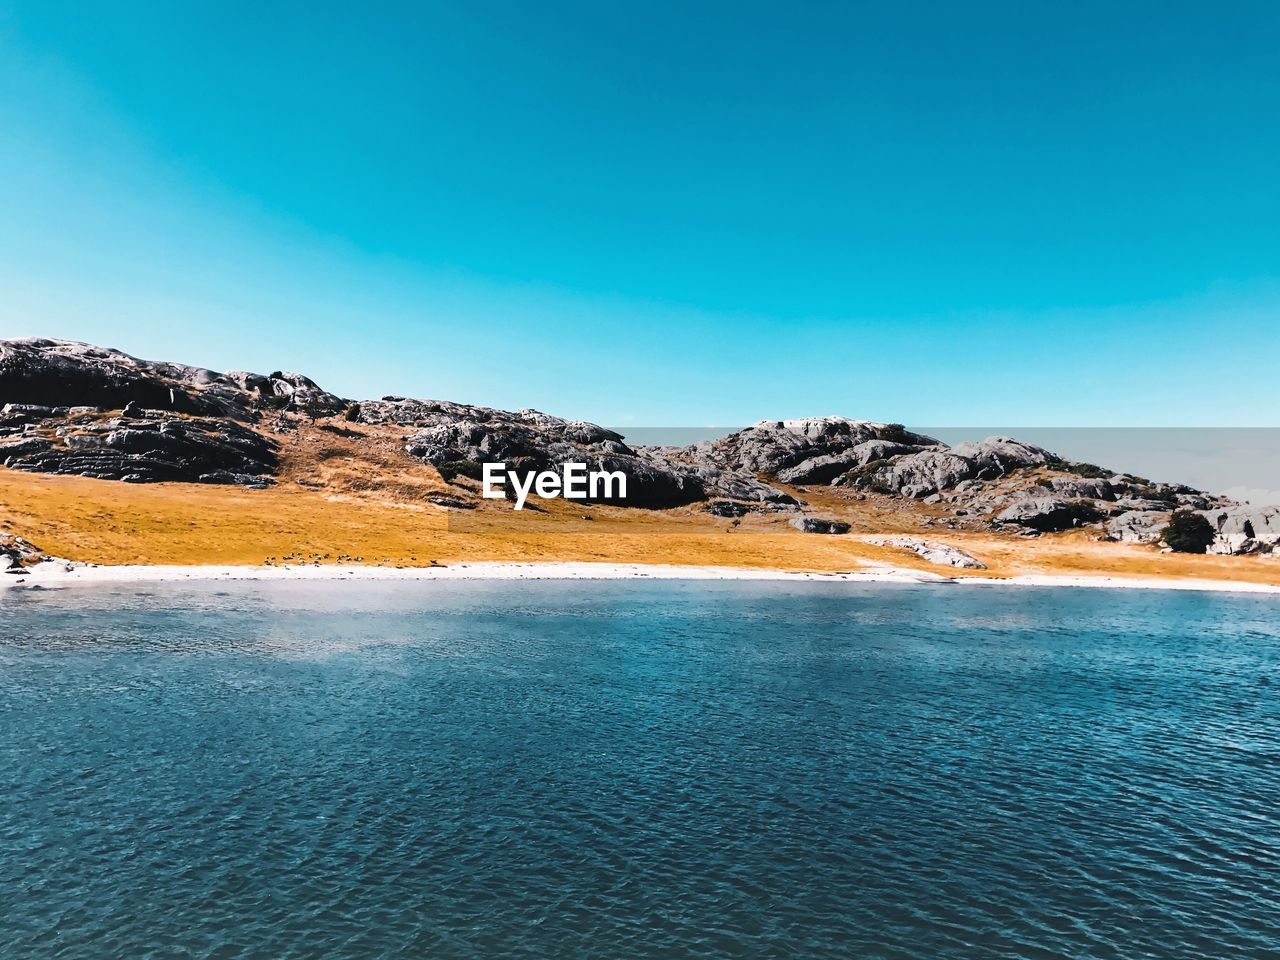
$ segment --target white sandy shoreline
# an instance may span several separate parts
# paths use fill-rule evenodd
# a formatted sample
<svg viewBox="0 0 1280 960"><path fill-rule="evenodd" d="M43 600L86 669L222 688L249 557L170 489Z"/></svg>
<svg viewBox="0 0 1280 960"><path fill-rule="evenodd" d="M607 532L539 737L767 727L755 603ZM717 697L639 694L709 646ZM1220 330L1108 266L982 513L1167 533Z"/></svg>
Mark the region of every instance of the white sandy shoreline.
<svg viewBox="0 0 1280 960"><path fill-rule="evenodd" d="M29 568L19 575L11 573L0 576L0 588L55 588L99 584L198 581L328 581L570 580L613 580L636 579L705 581L761 581L944 584L960 586L1020 586L1179 590L1280 594L1280 586L1222 580L1059 575L1028 575L1006 578L951 577L918 570L870 564L851 571L825 574L798 571L712 566L570 562L465 562L429 567L391 567L346 565L221 566L217 565L176 566L150 565L98 566L51 560Z"/></svg>

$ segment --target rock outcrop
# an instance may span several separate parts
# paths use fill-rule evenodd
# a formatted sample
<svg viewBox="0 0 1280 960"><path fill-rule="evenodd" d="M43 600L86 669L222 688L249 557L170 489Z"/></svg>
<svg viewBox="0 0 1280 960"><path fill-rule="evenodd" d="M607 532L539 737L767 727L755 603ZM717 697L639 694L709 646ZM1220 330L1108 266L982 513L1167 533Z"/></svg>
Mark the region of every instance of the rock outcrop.
<svg viewBox="0 0 1280 960"><path fill-rule="evenodd" d="M870 544L911 550L928 562L966 569L986 569L986 565L969 554L953 546L925 539L905 536L884 536L882 537L867 537L863 540Z"/></svg>
<svg viewBox="0 0 1280 960"><path fill-rule="evenodd" d="M584 421L568 420L530 409L513 412L449 402L391 397L360 403L358 421L373 424L392 423L415 430L406 440L405 452L450 476L474 476L483 462L504 462L509 470L547 470L569 462L586 463L588 470L619 471L628 478L625 505L646 508L669 508L717 497L760 503L795 503L794 498L746 473L685 459L664 448L631 448L620 434Z"/></svg>
<svg viewBox="0 0 1280 960"><path fill-rule="evenodd" d="M977 443L967 443L948 448L940 444L871 464L846 479L851 485L900 496L919 498L954 488L967 481L982 481L1000 478L1017 469L1045 464L1050 456L1046 451L1005 437L992 437Z"/></svg>
<svg viewBox="0 0 1280 960"><path fill-rule="evenodd" d="M276 443L232 419L183 416L156 411L134 409L131 416L102 417L95 412L8 405L0 411L0 463L13 469L135 482L176 481L265 485L276 468Z"/></svg>
<svg viewBox="0 0 1280 960"><path fill-rule="evenodd" d="M464 404L390 396L354 404L297 373L219 373L198 367L142 360L117 351L69 341L33 338L0 342L0 463L14 469L137 482L176 481L266 486L279 469L279 439L310 419L342 415L355 424L394 429L403 454L438 471L445 482L473 490L443 506L470 505L483 462L501 461L515 471L555 469L569 462L584 463L589 470L619 471L627 477L626 506L661 509L701 503L714 515L732 518L759 511L798 511L819 485L845 500L876 500L879 509L902 509L924 525L1036 534L1090 525L1112 540L1156 543L1173 510L1203 511L1218 534L1211 550L1227 553L1272 552L1280 546L1276 509L1247 507L1182 485L1158 483L1061 458L1042 448L1003 435L951 446L898 425L835 416L763 421L715 440L681 447L640 446L601 426L531 410L507 411ZM807 532L843 523L796 515L792 523ZM351 444L364 435L344 425L323 427ZM387 444L389 430L372 431Z"/></svg>
<svg viewBox="0 0 1280 960"><path fill-rule="evenodd" d="M0 531L0 572L17 571L43 558L43 552L32 543L20 537Z"/></svg>
<svg viewBox="0 0 1280 960"><path fill-rule="evenodd" d="M1042 532L1051 532L1065 530L1098 520L1101 514L1097 506L1088 500L1070 500L1049 496L1028 496L1020 499L997 515L994 521L998 524L1011 524Z"/></svg>
<svg viewBox="0 0 1280 960"><path fill-rule="evenodd" d="M142 360L119 351L71 341L30 338L0 342L0 462L13 469L136 482L181 481L265 486L276 469L276 442L254 427L265 412L287 412L315 417L344 411L349 402L323 390L301 374L276 372L268 376L248 373L221 373L180 364Z"/></svg>
<svg viewBox="0 0 1280 960"><path fill-rule="evenodd" d="M937 444L932 439L905 430L900 426L832 416L825 417L761 422L715 441L703 441L686 449L685 456L694 461L749 474L771 474L786 482L825 482L821 481L784 480L780 475L781 471L821 457L852 455L855 466L860 455L864 464L874 448L866 448L862 454L853 454L854 448L869 441L882 440L901 448L912 449ZM824 464L810 466L822 472L827 472ZM803 471L792 476L803 476Z"/></svg>
<svg viewBox="0 0 1280 960"><path fill-rule="evenodd" d="M1143 544L1152 544L1160 541L1164 528L1168 523L1170 514L1166 512L1127 511L1113 518L1107 522L1105 529L1110 538L1116 541Z"/></svg>
<svg viewBox="0 0 1280 960"><path fill-rule="evenodd" d="M1280 507L1270 506L1233 505L1202 512L1217 532L1217 537L1207 550L1212 553L1227 554L1270 553L1280 551Z"/></svg>
<svg viewBox="0 0 1280 960"><path fill-rule="evenodd" d="M848 533L851 528L850 524L842 521L806 516L794 517L790 522L791 525L802 532L808 533L834 535L840 535Z"/></svg>
<svg viewBox="0 0 1280 960"><path fill-rule="evenodd" d="M277 372L268 376L246 373L221 373L180 364L142 360L119 351L72 341L37 338L0 340L0 402L53 407L90 407L105 410L122 410L131 403L151 410L247 420L255 419L258 411L288 409L316 415L328 415L345 409L347 401L321 390L314 382L297 374Z"/></svg>

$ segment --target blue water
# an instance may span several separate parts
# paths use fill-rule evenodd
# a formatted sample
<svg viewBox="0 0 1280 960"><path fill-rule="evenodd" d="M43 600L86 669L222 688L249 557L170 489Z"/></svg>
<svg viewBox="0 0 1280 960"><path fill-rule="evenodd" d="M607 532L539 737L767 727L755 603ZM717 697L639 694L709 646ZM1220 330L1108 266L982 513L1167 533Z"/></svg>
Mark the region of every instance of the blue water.
<svg viewBox="0 0 1280 960"><path fill-rule="evenodd" d="M1280 598L1186 593L894 586L539 582L511 583L163 586L14 593L0 597L0 956L7 958L817 958L1260 958L1280 955Z"/></svg>

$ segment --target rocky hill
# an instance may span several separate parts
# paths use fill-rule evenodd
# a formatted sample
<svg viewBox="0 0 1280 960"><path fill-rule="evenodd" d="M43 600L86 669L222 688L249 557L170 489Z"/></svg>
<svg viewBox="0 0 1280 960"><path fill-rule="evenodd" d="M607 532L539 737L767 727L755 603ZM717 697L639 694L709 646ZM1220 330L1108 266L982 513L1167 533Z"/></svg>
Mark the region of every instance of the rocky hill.
<svg viewBox="0 0 1280 960"><path fill-rule="evenodd" d="M511 412L457 403L396 397L354 401L331 394L300 373L222 373L179 364L145 361L117 351L69 341L27 339L0 341L0 461L11 469L142 483L160 481L269 486L277 476L280 438L306 422L398 430L401 457L434 470L456 489L460 505L473 499L481 462L502 460L513 469L545 469L571 460L628 475L627 506L660 510L697 504L714 515L734 517L753 512L791 512L800 529L832 532L840 527L807 515L806 495L818 486L847 500L896 504L903 512L932 507L930 524L958 529L994 529L1029 537L1080 527L1095 528L1102 539L1155 544L1174 510L1199 511L1218 534L1210 550L1221 553L1270 552L1280 546L1280 509L1244 506L1182 485L1162 483L1061 458L1042 448L1002 436L951 446L896 425L833 416L760 423L717 440L684 447L633 447L620 435L596 425L529 410Z"/></svg>

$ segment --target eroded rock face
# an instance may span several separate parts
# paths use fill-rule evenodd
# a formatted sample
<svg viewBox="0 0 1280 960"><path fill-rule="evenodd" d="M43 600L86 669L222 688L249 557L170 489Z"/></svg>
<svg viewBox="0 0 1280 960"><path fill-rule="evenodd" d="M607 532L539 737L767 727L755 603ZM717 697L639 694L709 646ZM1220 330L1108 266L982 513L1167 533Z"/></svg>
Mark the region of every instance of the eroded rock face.
<svg viewBox="0 0 1280 960"><path fill-rule="evenodd" d="M254 487L266 486L276 469L276 443L251 427L267 411L326 416L345 410L349 402L325 391L301 374L277 372L267 376L238 372L224 374L187 365L142 360L115 350L70 341L30 338L0 342L0 462L13 469L137 482L161 481L231 483Z"/></svg>
<svg viewBox="0 0 1280 960"><path fill-rule="evenodd" d="M894 458L878 464L871 464L851 479L851 485L889 494L912 498L920 498L957 486L960 482L977 477L977 467L974 461L956 455L945 449L931 449Z"/></svg>
<svg viewBox="0 0 1280 960"><path fill-rule="evenodd" d="M779 481L791 484L822 484L829 483L857 468L863 467L870 463L918 452L919 447L877 439L856 443L846 451L835 454L826 454L809 457L797 464L779 471L777 477Z"/></svg>
<svg viewBox="0 0 1280 960"><path fill-rule="evenodd" d="M38 338L0 340L0 402L63 408L80 406L119 411L132 403L144 409L246 420L254 419L259 409L290 409L322 416L344 410L348 402L322 390L313 382L298 374L275 373L268 377L245 373L221 373L181 364L143 360L115 350L77 342Z"/></svg>
<svg viewBox="0 0 1280 960"><path fill-rule="evenodd" d="M972 461L976 468L976 475L1000 476L1015 468L1043 465L1053 457L1044 449L1003 436L994 436L975 443L960 443L951 448L951 454Z"/></svg>
<svg viewBox="0 0 1280 960"><path fill-rule="evenodd" d="M1082 478L1071 476L1059 476L1050 479L1050 488L1053 494L1070 499L1092 499L1102 501L1113 501L1117 493L1109 480L1096 478Z"/></svg>
<svg viewBox="0 0 1280 960"><path fill-rule="evenodd" d="M1216 540L1208 547L1208 552L1224 554L1270 553L1280 551L1280 507L1241 504L1201 512L1217 532Z"/></svg>
<svg viewBox="0 0 1280 960"><path fill-rule="evenodd" d="M883 440L913 449L934 444L933 440L892 425L843 417L830 416L794 420L764 421L715 441L705 441L688 448L690 457L730 470L756 474L778 475L780 471L817 458L850 454L860 444L876 440ZM868 462L863 456L853 455L850 463ZM824 482L816 480L796 480L791 482Z"/></svg>
<svg viewBox="0 0 1280 960"><path fill-rule="evenodd" d="M19 414L20 433L0 434L0 462L12 469L134 482L188 482L235 483L252 486L264 485L276 468L276 444L257 432L232 420L176 416L155 411L144 411L137 417L104 419L95 414L71 414L32 421L28 414ZM10 414L0 413L0 431L15 425Z"/></svg>

